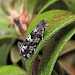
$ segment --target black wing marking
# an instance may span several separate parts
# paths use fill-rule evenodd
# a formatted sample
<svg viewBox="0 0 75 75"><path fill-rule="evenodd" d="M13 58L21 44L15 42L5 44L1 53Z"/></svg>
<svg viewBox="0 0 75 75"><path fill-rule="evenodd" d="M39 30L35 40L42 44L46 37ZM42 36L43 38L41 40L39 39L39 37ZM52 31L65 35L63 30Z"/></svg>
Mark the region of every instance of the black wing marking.
<svg viewBox="0 0 75 75"><path fill-rule="evenodd" d="M47 21L43 20L40 21L40 22L34 29L25 41L19 48L20 55L22 56L23 60L25 60L29 58L30 56L34 51L37 46L37 45L43 37L46 25L45 27L45 25Z"/></svg>

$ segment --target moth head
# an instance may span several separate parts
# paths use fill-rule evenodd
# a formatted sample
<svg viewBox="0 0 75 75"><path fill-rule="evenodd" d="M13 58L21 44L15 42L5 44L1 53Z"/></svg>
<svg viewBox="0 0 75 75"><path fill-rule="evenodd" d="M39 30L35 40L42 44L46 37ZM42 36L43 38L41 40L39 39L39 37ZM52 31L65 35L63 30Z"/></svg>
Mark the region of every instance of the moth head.
<svg viewBox="0 0 75 75"><path fill-rule="evenodd" d="M43 25L44 25L48 22L46 20L42 20L39 22Z"/></svg>

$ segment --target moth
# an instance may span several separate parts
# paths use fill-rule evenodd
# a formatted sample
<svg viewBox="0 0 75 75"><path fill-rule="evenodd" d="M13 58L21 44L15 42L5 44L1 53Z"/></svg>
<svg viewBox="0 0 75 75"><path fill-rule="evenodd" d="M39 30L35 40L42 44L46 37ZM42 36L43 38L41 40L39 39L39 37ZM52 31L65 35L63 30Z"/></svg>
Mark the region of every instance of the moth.
<svg viewBox="0 0 75 75"><path fill-rule="evenodd" d="M19 52L23 60L27 60L30 56L35 50L35 49L37 46L37 45L41 40L43 38L46 27L46 25L47 21L45 20L41 20L39 24L37 25L26 39L20 47L19 45Z"/></svg>

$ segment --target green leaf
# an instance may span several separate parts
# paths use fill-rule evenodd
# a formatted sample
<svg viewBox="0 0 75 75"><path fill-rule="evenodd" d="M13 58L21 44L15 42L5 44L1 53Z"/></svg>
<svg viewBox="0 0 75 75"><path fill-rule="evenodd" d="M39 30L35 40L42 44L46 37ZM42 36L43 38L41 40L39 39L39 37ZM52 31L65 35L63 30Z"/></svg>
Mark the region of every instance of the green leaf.
<svg viewBox="0 0 75 75"><path fill-rule="evenodd" d="M0 39L0 66L5 65L7 64L7 60L10 49L14 41L15 40L11 40L9 39L10 40L2 39L4 40Z"/></svg>
<svg viewBox="0 0 75 75"><path fill-rule="evenodd" d="M65 46L61 52L59 56L61 56L65 54L75 50L75 40L71 40L67 42Z"/></svg>
<svg viewBox="0 0 75 75"><path fill-rule="evenodd" d="M42 8L39 12L38 14L42 13L46 8L56 2L58 0L48 0L48 1Z"/></svg>
<svg viewBox="0 0 75 75"><path fill-rule="evenodd" d="M4 66L0 67L0 75L27 75L25 71L17 66L10 65L8 66Z"/></svg>
<svg viewBox="0 0 75 75"><path fill-rule="evenodd" d="M75 8L74 10L75 5L75 1L70 3L72 4L69 6L69 10L75 13Z"/></svg>
<svg viewBox="0 0 75 75"><path fill-rule="evenodd" d="M4 14L1 7L0 8L0 15Z"/></svg>
<svg viewBox="0 0 75 75"><path fill-rule="evenodd" d="M1 0L1 3L0 4L5 14L6 13L8 15L9 15L10 3L10 1L6 0Z"/></svg>
<svg viewBox="0 0 75 75"><path fill-rule="evenodd" d="M44 13L37 16L32 22L28 29L26 37L27 36L28 36L37 24L42 20L43 20L43 19L48 21L46 28L47 29L44 34L43 40L41 40L36 49L32 56L26 61L25 62L25 66L29 74L30 75L32 74L32 67L36 57L41 49L41 48L45 46L46 49L46 47L50 49L47 43L47 42L53 40L50 38L53 38L53 36L56 37L54 35L61 30L67 26L71 26L72 25L68 25L75 21L75 15L74 15L70 12L65 11L61 10L51 10L53 11L48 11ZM52 55L48 54L47 58L48 58L47 62L43 62L40 64L43 64L43 68L40 68L39 71L39 75L45 75L43 74L50 75L51 74L54 64L55 63L58 56L57 57L54 57L54 56L55 52L54 51L56 50L54 50ZM61 46L59 50L56 51L58 52L55 56L59 54L60 49L62 49ZM48 69L48 67L46 67L44 70L41 70L46 66L48 65L49 67L50 68ZM69 27L69 29L67 29L65 30L70 30L70 29L71 28L72 29L73 26L71 27ZM52 66L51 64L50 67L48 61L51 62ZM53 57L55 58L54 59L50 59L50 57L54 58ZM67 34L66 32L62 35L66 34L65 35ZM55 47L53 44L52 47ZM47 68L48 70L48 71L45 69ZM47 50L46 51L47 53Z"/></svg>
<svg viewBox="0 0 75 75"><path fill-rule="evenodd" d="M75 1L73 0L63 0L63 1L66 5L68 7L68 11L69 10L75 13L75 7L74 9L75 5Z"/></svg>
<svg viewBox="0 0 75 75"><path fill-rule="evenodd" d="M3 44L5 45L0 46L0 66L8 64L7 63L7 59L9 51L9 48L10 46Z"/></svg>
<svg viewBox="0 0 75 75"><path fill-rule="evenodd" d="M10 49L14 42L16 38L18 38L16 34L14 33L10 34L8 34L0 35L0 66L5 65L7 64L7 60Z"/></svg>
<svg viewBox="0 0 75 75"><path fill-rule="evenodd" d="M44 52L43 58L41 60L39 68L38 75L51 75L52 71L54 67L54 65L59 55L59 54L68 40L75 34L75 28L72 29L63 36L57 44L55 48L51 50L53 50L53 52L50 52L50 49L48 52L48 50ZM59 36L60 36L60 35L59 34ZM44 59L44 60L43 61L43 59Z"/></svg>
<svg viewBox="0 0 75 75"><path fill-rule="evenodd" d="M8 34L0 35L0 40L8 38L16 39L17 37L19 40L19 36L18 38L17 34L13 33Z"/></svg>
<svg viewBox="0 0 75 75"><path fill-rule="evenodd" d="M9 19L4 15L1 15L0 13L0 30L7 32L11 32L12 30L12 29L8 27L9 23Z"/></svg>
<svg viewBox="0 0 75 75"><path fill-rule="evenodd" d="M29 15L32 15L36 6L38 0L25 0L24 4L25 2L25 7L28 11Z"/></svg>
<svg viewBox="0 0 75 75"><path fill-rule="evenodd" d="M16 12L18 12L19 14L22 2L22 0L17 0L19 1L15 1L15 8Z"/></svg>
<svg viewBox="0 0 75 75"><path fill-rule="evenodd" d="M13 63L17 63L21 58L21 57L17 48L18 47L13 47L11 50L10 54L11 60Z"/></svg>

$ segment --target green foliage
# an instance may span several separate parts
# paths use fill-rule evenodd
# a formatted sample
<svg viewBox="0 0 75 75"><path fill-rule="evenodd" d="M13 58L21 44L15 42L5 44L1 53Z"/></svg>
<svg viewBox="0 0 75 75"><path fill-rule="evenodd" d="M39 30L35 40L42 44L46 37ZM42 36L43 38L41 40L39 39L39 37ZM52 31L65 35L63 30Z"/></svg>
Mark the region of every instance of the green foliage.
<svg viewBox="0 0 75 75"><path fill-rule="evenodd" d="M56 2L58 0L49 0L42 8L39 12L38 14L40 14L42 12L48 7L52 4Z"/></svg>
<svg viewBox="0 0 75 75"><path fill-rule="evenodd" d="M12 31L9 27L8 29L9 21L5 15L0 15L1 19L0 17L0 30L6 31L7 32L11 32Z"/></svg>
<svg viewBox="0 0 75 75"><path fill-rule="evenodd" d="M29 30L27 33L27 37L38 22L39 24L39 21L43 19L49 21L50 25L47 26L47 30L45 32L43 40L40 42L35 51L33 55L25 62L25 66L29 73L30 75L32 71L32 67L36 57L38 53L41 49L43 47L47 44L48 40L49 41L52 43L53 41L55 45L55 41L51 39L51 36L53 39L53 35L55 39L55 36L54 35L63 28L64 28L65 31L65 28L63 27L65 27L71 23L75 21L75 15L71 14L70 12L59 10L51 10L53 11L49 11L45 13L38 15L35 19L35 21L34 19L30 26L28 30ZM41 59L43 60L41 64L42 64L40 67L43 67L41 71L41 68L40 69L39 73L40 71L42 72L38 74L41 75L45 75L43 74L48 75L50 75L52 71L54 64L58 56L56 55L59 55L60 50L62 50L62 49L59 45L60 48L56 50L52 50L54 51L58 51L57 52L53 52L53 54L50 53L52 52L48 52L48 50L44 50L47 51L44 53L48 55L44 55L44 58ZM64 45L64 43L67 42L68 39L65 40L64 38L64 41L66 41L60 46L64 47L62 45ZM49 51L50 51L51 48L49 48ZM47 70L47 66L48 68L48 72ZM61 34L64 33L63 31ZM51 46L54 47L54 45ZM50 67L48 67L49 66L50 64ZM58 36L60 36L59 34ZM71 36L70 34L69 36ZM47 47L49 47L48 45ZM45 58L46 56L46 60ZM43 69L43 73L42 71ZM57 14L59 15L56 15ZM69 34L65 33L68 34L66 36ZM47 65L48 63L48 66ZM52 42L51 41L52 40Z"/></svg>
<svg viewBox="0 0 75 75"><path fill-rule="evenodd" d="M8 66L4 66L0 67L0 75L27 75L25 71L17 66L10 65Z"/></svg>

